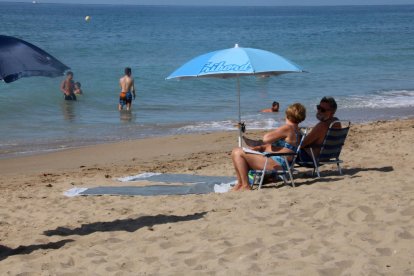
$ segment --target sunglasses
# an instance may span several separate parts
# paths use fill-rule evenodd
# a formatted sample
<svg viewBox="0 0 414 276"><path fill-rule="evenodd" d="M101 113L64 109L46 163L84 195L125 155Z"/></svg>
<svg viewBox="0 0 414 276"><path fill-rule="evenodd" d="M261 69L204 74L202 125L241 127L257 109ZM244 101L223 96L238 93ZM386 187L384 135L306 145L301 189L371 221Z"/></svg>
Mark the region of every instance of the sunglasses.
<svg viewBox="0 0 414 276"><path fill-rule="evenodd" d="M326 113L324 112L330 111L330 109L326 109L320 106L321 105L316 105L317 110L321 112L322 113Z"/></svg>

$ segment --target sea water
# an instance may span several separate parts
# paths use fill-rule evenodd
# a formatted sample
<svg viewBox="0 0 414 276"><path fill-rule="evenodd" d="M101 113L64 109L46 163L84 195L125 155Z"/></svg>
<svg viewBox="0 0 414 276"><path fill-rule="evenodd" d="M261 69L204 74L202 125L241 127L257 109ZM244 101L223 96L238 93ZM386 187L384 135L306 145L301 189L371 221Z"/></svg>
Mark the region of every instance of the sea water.
<svg viewBox="0 0 414 276"><path fill-rule="evenodd" d="M75 80L81 82L84 95L79 96L77 102L65 102L59 89L62 78L35 77L22 79L9 84L0 82L0 158L98 143L165 135L234 130L238 119L237 84L235 79L218 79L164 80L168 75L181 65L196 56L208 52L232 47L237 43L242 47L258 48L274 52L300 65L308 73L296 73L267 78L240 77L242 120L246 122L247 129L271 129L284 122L284 109L291 103L300 102L307 106L308 116L303 125L312 126L315 122L315 106L324 95L334 96L339 104L338 117L356 122L412 117L414 113L414 5L400 6L273 7L191 7L10 3L0 2L0 34L21 38L45 50L71 68ZM138 91L131 113L118 111L119 79L128 65L132 69ZM280 102L282 112L269 114L258 112L267 107L275 100Z"/></svg>

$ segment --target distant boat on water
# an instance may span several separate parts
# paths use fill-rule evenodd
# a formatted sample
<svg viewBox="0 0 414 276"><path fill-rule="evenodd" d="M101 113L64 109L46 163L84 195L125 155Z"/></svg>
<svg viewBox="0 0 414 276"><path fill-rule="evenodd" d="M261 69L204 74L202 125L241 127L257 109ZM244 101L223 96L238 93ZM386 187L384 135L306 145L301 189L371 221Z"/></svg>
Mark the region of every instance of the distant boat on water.
<svg viewBox="0 0 414 276"><path fill-rule="evenodd" d="M32 1L33 4L37 4L37 1Z"/></svg>

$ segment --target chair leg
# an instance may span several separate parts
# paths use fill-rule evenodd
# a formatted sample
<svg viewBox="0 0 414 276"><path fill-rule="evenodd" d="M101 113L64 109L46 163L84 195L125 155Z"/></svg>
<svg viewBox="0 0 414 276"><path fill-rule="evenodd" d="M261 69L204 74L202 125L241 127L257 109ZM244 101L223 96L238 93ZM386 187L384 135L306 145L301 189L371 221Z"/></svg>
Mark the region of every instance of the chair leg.
<svg viewBox="0 0 414 276"><path fill-rule="evenodd" d="M264 177L267 165L268 159L269 158L266 158L264 166L261 177L258 189L260 190L262 186L264 179Z"/></svg>
<svg viewBox="0 0 414 276"><path fill-rule="evenodd" d="M312 148L310 148L312 158L314 165L314 171L312 175L313 177L315 170L319 179L320 177L320 172L319 174L318 164L317 162L314 154Z"/></svg>
<svg viewBox="0 0 414 276"><path fill-rule="evenodd" d="M292 178L291 178L291 183L293 188L297 187L295 185L294 179Z"/></svg>
<svg viewBox="0 0 414 276"><path fill-rule="evenodd" d="M286 176L284 175L283 175L281 177L285 185L289 184L287 182Z"/></svg>
<svg viewBox="0 0 414 276"><path fill-rule="evenodd" d="M320 174L318 166L316 166L315 170L316 168L317 177L320 178Z"/></svg>
<svg viewBox="0 0 414 276"><path fill-rule="evenodd" d="M320 178L320 173L317 165L314 169L313 167L312 176L313 178L316 172L317 178Z"/></svg>
<svg viewBox="0 0 414 276"><path fill-rule="evenodd" d="M288 161L286 157L284 157L287 167L288 172L292 186L293 187L295 187L295 185L293 177L291 170L291 166L290 168Z"/></svg>
<svg viewBox="0 0 414 276"><path fill-rule="evenodd" d="M253 180L251 185L251 189L254 189L254 186L257 180L257 175L255 172L254 175Z"/></svg>
<svg viewBox="0 0 414 276"><path fill-rule="evenodd" d="M342 171L341 167L339 163L337 163L338 170L340 175L342 175Z"/></svg>

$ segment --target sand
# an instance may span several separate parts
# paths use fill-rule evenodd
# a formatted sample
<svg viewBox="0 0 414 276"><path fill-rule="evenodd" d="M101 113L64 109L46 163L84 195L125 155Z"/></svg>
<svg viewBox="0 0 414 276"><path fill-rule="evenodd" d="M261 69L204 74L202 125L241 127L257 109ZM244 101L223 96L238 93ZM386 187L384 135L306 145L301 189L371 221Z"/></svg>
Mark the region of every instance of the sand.
<svg viewBox="0 0 414 276"><path fill-rule="evenodd" d="M259 191L177 196L114 196L64 197L63 192L73 187L92 187L115 184L114 178L146 172L181 173L217 176L234 176L230 153L237 140L234 132L166 137L92 146L26 157L0 160L0 275L237 275L414 275L414 153L412 140L414 136L414 120L385 121L352 126L342 154L344 175L340 177L332 166L322 167L322 178L314 179L304 169L296 178L297 188L286 186L276 188L271 185ZM259 131L250 136L260 136Z"/></svg>

